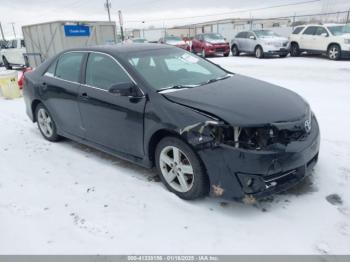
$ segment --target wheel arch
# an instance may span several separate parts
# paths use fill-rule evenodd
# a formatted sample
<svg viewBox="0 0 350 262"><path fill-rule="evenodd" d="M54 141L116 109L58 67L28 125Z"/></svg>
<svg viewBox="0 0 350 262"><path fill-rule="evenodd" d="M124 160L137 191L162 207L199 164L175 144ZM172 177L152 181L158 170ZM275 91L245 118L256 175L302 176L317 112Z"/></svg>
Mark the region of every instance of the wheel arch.
<svg viewBox="0 0 350 262"><path fill-rule="evenodd" d="M340 49L341 51L341 45L339 43L335 42L332 42L328 44L327 49L327 53L329 49L332 45L337 45Z"/></svg>
<svg viewBox="0 0 350 262"><path fill-rule="evenodd" d="M37 118L36 120L36 114L35 114L37 106L42 103L39 99L34 99L31 104L31 109L33 117L33 122L36 122Z"/></svg>
<svg viewBox="0 0 350 262"><path fill-rule="evenodd" d="M172 130L168 129L160 129L158 130L152 134L147 145L148 145L147 151L148 155L148 158L150 162L152 167L155 166L155 154L156 148L159 142L165 137L169 136L176 137L182 140L184 139L179 135L179 134Z"/></svg>
<svg viewBox="0 0 350 262"><path fill-rule="evenodd" d="M264 50L261 44L257 44L254 49L254 54L258 48L261 48L263 54L264 52Z"/></svg>

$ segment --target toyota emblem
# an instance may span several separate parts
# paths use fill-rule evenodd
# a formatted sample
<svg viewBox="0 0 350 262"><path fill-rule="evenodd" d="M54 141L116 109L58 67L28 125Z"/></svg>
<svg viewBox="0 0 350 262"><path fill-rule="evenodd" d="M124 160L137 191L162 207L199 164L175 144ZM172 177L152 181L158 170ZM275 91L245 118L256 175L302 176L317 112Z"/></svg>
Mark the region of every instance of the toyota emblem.
<svg viewBox="0 0 350 262"><path fill-rule="evenodd" d="M310 120L306 120L304 124L306 132L309 133L311 130L311 121Z"/></svg>

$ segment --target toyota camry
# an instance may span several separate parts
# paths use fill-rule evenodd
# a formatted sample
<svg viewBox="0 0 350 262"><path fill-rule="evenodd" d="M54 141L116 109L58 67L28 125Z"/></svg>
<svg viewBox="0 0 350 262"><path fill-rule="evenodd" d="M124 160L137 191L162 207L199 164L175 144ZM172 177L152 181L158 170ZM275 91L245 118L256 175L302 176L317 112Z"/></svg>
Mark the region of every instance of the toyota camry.
<svg viewBox="0 0 350 262"><path fill-rule="evenodd" d="M177 47L157 44L134 44L67 50L46 61L33 71L26 74L23 89L27 113L31 120L36 123L43 137L50 141L57 141L62 137L68 138L148 168L155 168L165 186L172 192L184 199L189 200L211 195L228 199L250 202L288 189L301 181L310 174L318 159L320 138L318 122L309 105L304 99L294 92L265 82L230 72L207 60Z"/></svg>

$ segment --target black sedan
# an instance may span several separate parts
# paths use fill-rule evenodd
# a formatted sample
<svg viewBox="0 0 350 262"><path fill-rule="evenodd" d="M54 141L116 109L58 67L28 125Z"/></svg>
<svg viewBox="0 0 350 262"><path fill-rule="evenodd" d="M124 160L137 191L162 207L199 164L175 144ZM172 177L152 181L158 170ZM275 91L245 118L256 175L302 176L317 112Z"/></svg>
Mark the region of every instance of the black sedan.
<svg viewBox="0 0 350 262"><path fill-rule="evenodd" d="M32 72L26 74L23 89L27 112L32 121L36 122L44 138L50 141L57 141L63 136L149 168L155 167L166 187L183 199L191 200L211 194L215 196L249 202L288 189L305 178L317 162L320 142L318 123L307 102L292 91L267 83L229 72L209 61L176 47L154 44L134 44L69 50L49 59Z"/></svg>

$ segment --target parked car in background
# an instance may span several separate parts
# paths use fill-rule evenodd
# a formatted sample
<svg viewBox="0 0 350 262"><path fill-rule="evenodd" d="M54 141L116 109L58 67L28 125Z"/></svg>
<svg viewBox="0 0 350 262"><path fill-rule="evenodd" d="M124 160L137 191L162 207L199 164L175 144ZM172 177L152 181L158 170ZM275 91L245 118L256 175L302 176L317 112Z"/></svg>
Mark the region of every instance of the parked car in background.
<svg viewBox="0 0 350 262"><path fill-rule="evenodd" d="M1 45L0 58L0 63L3 64L2 57L4 55L10 63L19 64L25 64L23 54L26 53L25 44L23 39L13 39L6 41L2 41Z"/></svg>
<svg viewBox="0 0 350 262"><path fill-rule="evenodd" d="M289 53L289 43L288 38L281 36L270 30L256 30L252 31L245 31L238 33L235 37L231 42L231 48L233 56L238 56L242 53L253 54L258 58L262 58L266 56L270 56L277 55L281 57L286 57Z"/></svg>
<svg viewBox="0 0 350 262"><path fill-rule="evenodd" d="M146 39L142 38L133 38L132 41L134 43L148 43L148 41Z"/></svg>
<svg viewBox="0 0 350 262"><path fill-rule="evenodd" d="M184 41L184 40L179 37L175 36L165 36L167 37L160 38L158 42L162 44L166 44L178 47L184 49L188 51L192 50L191 49L190 45Z"/></svg>
<svg viewBox="0 0 350 262"><path fill-rule="evenodd" d="M37 123L42 136L49 141L56 141L63 136L149 168L155 167L166 187L181 198L189 200L205 196L210 192L217 197L250 202L290 188L303 180L311 171L317 162L320 143L319 126L310 106L302 97L291 91L268 83L230 72L198 56L176 47L156 44L133 44L74 49L65 51L41 64L36 70L25 74L23 92L27 113L31 120Z"/></svg>
<svg viewBox="0 0 350 262"><path fill-rule="evenodd" d="M293 32L290 37L291 47L291 56L297 57L303 52L314 54L323 54L327 55L329 59L333 60L337 60L341 58L350 58L350 24L326 24L322 25L318 24L313 25L299 26L295 28Z"/></svg>
<svg viewBox="0 0 350 262"><path fill-rule="evenodd" d="M199 34L194 37L192 41L192 52L197 54L200 53L202 57L205 57L209 55L216 55L220 54L225 56L229 56L230 50L230 46L229 44L221 34L213 33L206 33L204 34Z"/></svg>

